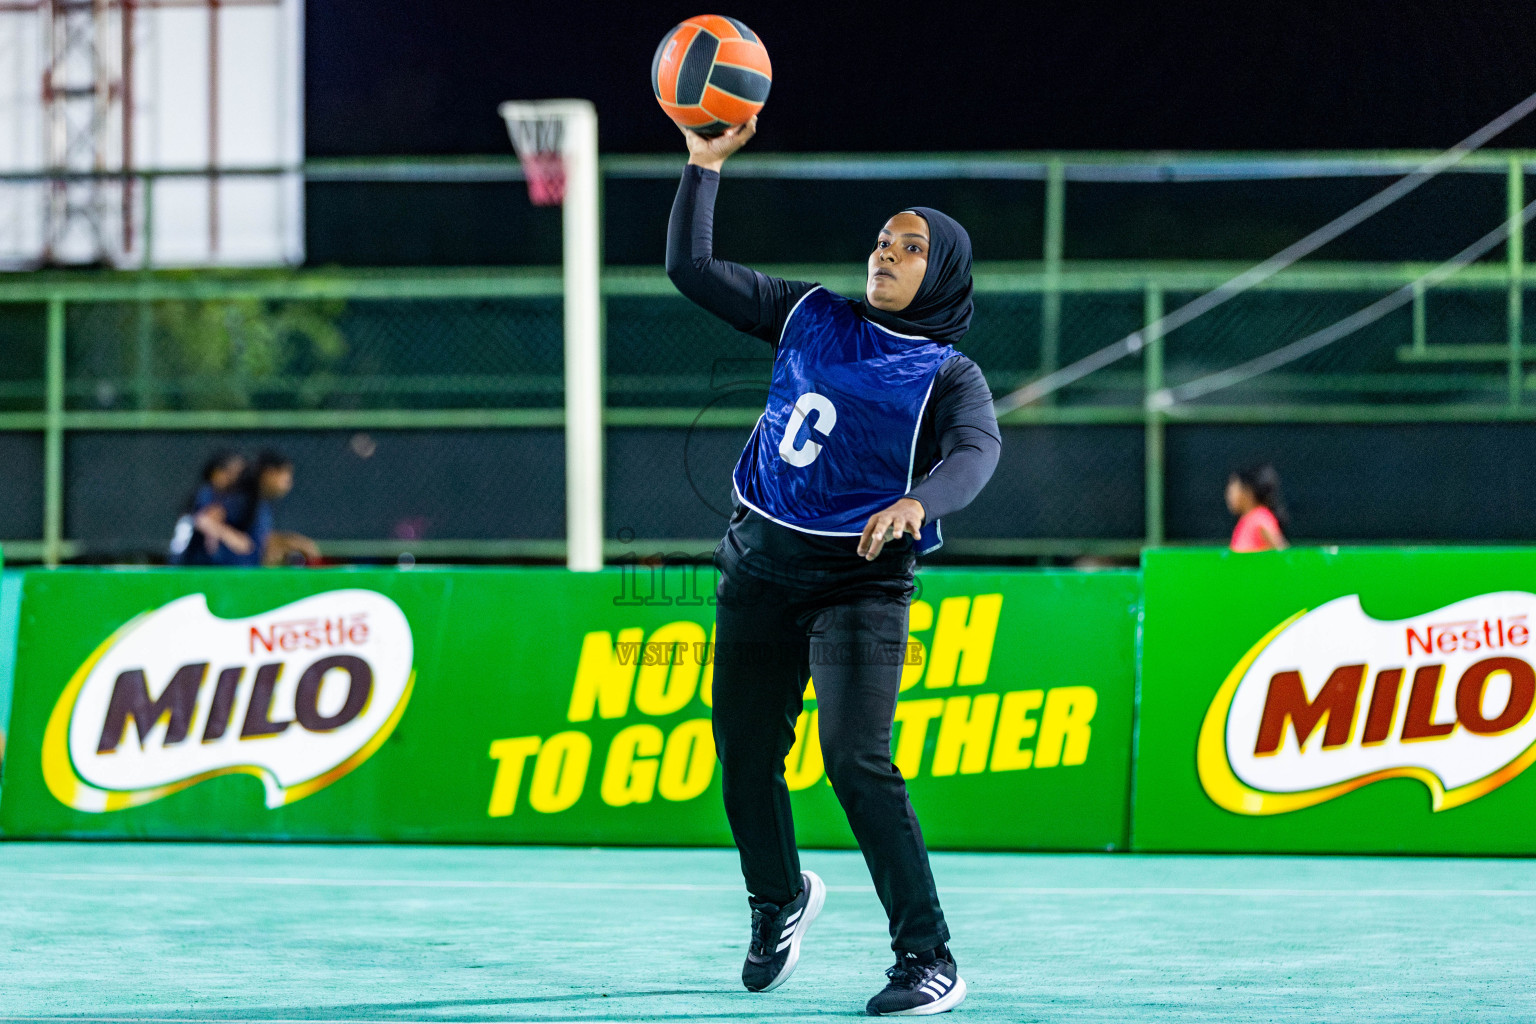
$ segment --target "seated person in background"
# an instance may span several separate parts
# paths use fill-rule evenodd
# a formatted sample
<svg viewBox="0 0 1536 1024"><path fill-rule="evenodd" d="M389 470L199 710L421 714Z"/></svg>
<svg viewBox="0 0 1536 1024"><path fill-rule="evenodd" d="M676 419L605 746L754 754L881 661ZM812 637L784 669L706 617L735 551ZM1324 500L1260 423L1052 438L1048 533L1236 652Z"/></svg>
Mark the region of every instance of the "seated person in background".
<svg viewBox="0 0 1536 1024"><path fill-rule="evenodd" d="M320 557L314 542L303 535L275 530L273 505L292 491L294 475L292 461L274 451L263 451L237 484L219 503L224 511L223 523L244 533L250 540L250 550L242 551L221 542L213 558L214 564L238 566L277 565L299 563Z"/></svg>
<svg viewBox="0 0 1536 1024"><path fill-rule="evenodd" d="M1265 464L1249 469L1236 471L1230 475L1226 488L1225 499L1229 511L1239 517L1231 539L1231 550L1235 552L1252 552L1283 549L1288 546L1283 530L1287 517L1280 491L1280 480L1272 464Z"/></svg>
<svg viewBox="0 0 1536 1024"><path fill-rule="evenodd" d="M210 565L221 543L236 551L250 551L251 542L248 536L226 524L222 499L228 495L243 473L247 462L242 455L232 450L223 450L214 454L204 465L198 487L187 503L185 513L177 520L167 559L170 564L195 565Z"/></svg>

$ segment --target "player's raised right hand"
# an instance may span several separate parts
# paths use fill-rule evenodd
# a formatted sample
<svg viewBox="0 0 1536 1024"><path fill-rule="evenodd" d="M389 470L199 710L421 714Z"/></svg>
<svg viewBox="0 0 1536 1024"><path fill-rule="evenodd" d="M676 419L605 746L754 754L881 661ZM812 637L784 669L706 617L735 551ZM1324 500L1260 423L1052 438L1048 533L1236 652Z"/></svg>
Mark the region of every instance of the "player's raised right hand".
<svg viewBox="0 0 1536 1024"><path fill-rule="evenodd" d="M758 117L754 115L746 124L731 127L718 136L707 138L685 128L681 129L686 140L690 156L689 163L718 172L727 158L739 150L755 135Z"/></svg>

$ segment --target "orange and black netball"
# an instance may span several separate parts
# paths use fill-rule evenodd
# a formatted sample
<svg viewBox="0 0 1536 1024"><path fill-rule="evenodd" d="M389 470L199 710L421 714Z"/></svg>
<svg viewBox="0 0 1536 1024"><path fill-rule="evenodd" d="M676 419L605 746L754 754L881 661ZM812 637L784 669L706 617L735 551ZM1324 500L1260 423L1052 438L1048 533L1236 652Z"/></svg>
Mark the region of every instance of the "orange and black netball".
<svg viewBox="0 0 1536 1024"><path fill-rule="evenodd" d="M772 71L768 55L760 39L741 20L717 15L700 15L682 22L666 35L655 52L652 67L653 92L665 112L679 125L708 137L719 135L731 126L745 123L763 107L771 87Z"/></svg>

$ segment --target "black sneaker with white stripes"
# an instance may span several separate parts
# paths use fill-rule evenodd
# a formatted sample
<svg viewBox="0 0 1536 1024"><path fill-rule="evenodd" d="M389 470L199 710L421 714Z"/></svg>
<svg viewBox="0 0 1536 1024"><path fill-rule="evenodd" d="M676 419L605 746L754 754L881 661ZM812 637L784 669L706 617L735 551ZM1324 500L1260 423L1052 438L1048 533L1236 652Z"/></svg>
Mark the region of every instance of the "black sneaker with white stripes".
<svg viewBox="0 0 1536 1024"><path fill-rule="evenodd" d="M959 975L953 957L945 945L927 954L902 953L894 966L885 972L890 981L882 991L869 1000L865 1009L869 1015L926 1015L946 1012L959 1005L966 997L967 985Z"/></svg>
<svg viewBox="0 0 1536 1024"><path fill-rule="evenodd" d="M797 966L801 942L806 931L824 905L826 889L821 879L813 872L802 871L802 892L793 900L780 908L771 904L752 904L752 936L742 975L743 982L748 991L759 992L771 991L786 981Z"/></svg>

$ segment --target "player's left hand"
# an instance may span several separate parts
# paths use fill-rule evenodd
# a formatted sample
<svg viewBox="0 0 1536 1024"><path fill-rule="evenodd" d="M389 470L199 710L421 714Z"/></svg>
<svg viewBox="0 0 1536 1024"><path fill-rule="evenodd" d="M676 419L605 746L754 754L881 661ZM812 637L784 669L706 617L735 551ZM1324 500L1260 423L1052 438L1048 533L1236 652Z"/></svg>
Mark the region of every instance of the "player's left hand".
<svg viewBox="0 0 1536 1024"><path fill-rule="evenodd" d="M858 555L870 561L878 557L887 541L910 534L915 537L922 527L926 514L924 507L916 498L904 497L869 518L862 533L858 547Z"/></svg>
<svg viewBox="0 0 1536 1024"><path fill-rule="evenodd" d="M743 147L756 134L758 119L754 114L745 124L732 126L719 135L707 137L680 126L690 154L689 163L719 172L725 160Z"/></svg>

